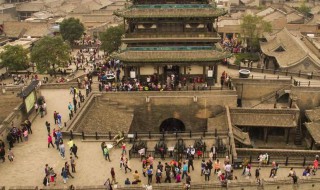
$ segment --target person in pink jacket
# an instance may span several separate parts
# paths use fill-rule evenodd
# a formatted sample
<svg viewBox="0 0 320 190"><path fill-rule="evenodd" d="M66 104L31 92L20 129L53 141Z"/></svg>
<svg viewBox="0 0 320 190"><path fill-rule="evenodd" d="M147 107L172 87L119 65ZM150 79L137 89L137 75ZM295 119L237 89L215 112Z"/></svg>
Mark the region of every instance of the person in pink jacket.
<svg viewBox="0 0 320 190"><path fill-rule="evenodd" d="M49 132L48 137L48 148L50 148L50 143L54 149L54 146L52 142L52 138Z"/></svg>

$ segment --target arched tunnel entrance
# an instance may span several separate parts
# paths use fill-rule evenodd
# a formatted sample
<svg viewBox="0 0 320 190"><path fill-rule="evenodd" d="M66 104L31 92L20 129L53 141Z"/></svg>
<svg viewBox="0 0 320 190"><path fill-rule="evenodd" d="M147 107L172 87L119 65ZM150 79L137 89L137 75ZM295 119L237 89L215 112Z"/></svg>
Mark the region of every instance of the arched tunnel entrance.
<svg viewBox="0 0 320 190"><path fill-rule="evenodd" d="M160 128L160 132L167 131L185 131L185 127L184 123L180 120L175 118L169 118L167 119L166 119L161 123Z"/></svg>

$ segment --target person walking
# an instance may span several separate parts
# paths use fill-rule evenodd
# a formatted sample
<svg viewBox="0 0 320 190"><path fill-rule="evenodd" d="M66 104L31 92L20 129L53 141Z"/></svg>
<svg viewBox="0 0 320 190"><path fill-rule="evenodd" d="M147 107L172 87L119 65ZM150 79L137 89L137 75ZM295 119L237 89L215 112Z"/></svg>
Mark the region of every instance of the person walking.
<svg viewBox="0 0 320 190"><path fill-rule="evenodd" d="M78 148L76 145L77 144L73 144L72 148L71 146L71 151L78 160L78 158L77 154Z"/></svg>
<svg viewBox="0 0 320 190"><path fill-rule="evenodd" d="M108 150L107 146L104 147L104 152L105 160L107 160L108 158L109 162L111 162L109 154L109 148Z"/></svg>
<svg viewBox="0 0 320 190"><path fill-rule="evenodd" d="M147 170L148 180L148 184L149 186L152 182L153 170L149 165Z"/></svg>
<svg viewBox="0 0 320 190"><path fill-rule="evenodd" d="M171 183L171 179L170 175L171 171L171 167L166 163L165 162L165 167L166 177L164 182L167 183L167 182Z"/></svg>
<svg viewBox="0 0 320 190"><path fill-rule="evenodd" d="M58 121L58 117L57 116L58 114L55 110L53 116L55 125L56 125Z"/></svg>
<svg viewBox="0 0 320 190"><path fill-rule="evenodd" d="M206 166L203 172L205 176L205 181L209 181L210 172L210 168L209 170L208 166Z"/></svg>
<svg viewBox="0 0 320 190"><path fill-rule="evenodd" d="M72 148L74 143L72 139L70 138L67 144L68 144L69 148L70 152Z"/></svg>
<svg viewBox="0 0 320 190"><path fill-rule="evenodd" d="M192 168L192 170L194 170L193 161L193 157L191 157L193 156L189 157L188 162L188 172L190 172L190 165Z"/></svg>
<svg viewBox="0 0 320 190"><path fill-rule="evenodd" d="M104 148L106 145L105 144L107 143L103 142L101 144L102 153L104 157Z"/></svg>
<svg viewBox="0 0 320 190"><path fill-rule="evenodd" d="M70 166L67 161L66 163L65 161L65 169L67 173L67 175L73 178L74 178L70 172Z"/></svg>
<svg viewBox="0 0 320 190"><path fill-rule="evenodd" d="M117 181L116 180L114 168L112 166L110 173L111 173L112 181L111 179L111 183L112 185L114 181L114 184L117 184Z"/></svg>
<svg viewBox="0 0 320 190"><path fill-rule="evenodd" d="M71 155L70 157L70 161L71 165L72 173L76 173L75 165L76 166L75 160Z"/></svg>
<svg viewBox="0 0 320 190"><path fill-rule="evenodd" d="M219 159L217 159L214 164L214 173L215 175L218 171L219 169L220 171L220 163Z"/></svg>
<svg viewBox="0 0 320 190"><path fill-rule="evenodd" d="M188 186L189 188L191 184L191 178L190 173L187 173L186 179L186 183Z"/></svg>
<svg viewBox="0 0 320 190"><path fill-rule="evenodd" d="M40 110L39 108L40 112L40 117L43 118L44 116L44 108L41 104L40 106Z"/></svg>
<svg viewBox="0 0 320 190"><path fill-rule="evenodd" d="M38 113L38 111L39 107L37 103L35 103L34 106L36 114Z"/></svg>
<svg viewBox="0 0 320 190"><path fill-rule="evenodd" d="M184 163L183 161L183 168L182 179L184 179L184 176L187 175L188 170L188 166L185 161Z"/></svg>
<svg viewBox="0 0 320 190"><path fill-rule="evenodd" d="M23 142L22 137L22 130L19 128L17 128L16 136L16 140L17 140L19 144L19 141Z"/></svg>
<svg viewBox="0 0 320 190"><path fill-rule="evenodd" d="M49 175L46 175L43 180L43 185L45 186L49 186L50 184L50 182Z"/></svg>
<svg viewBox="0 0 320 190"><path fill-rule="evenodd" d="M125 155L121 154L120 161L120 170L122 170L122 167L124 166L125 158L124 160L124 156Z"/></svg>
<svg viewBox="0 0 320 190"><path fill-rule="evenodd" d="M49 170L50 179L50 183L53 183L54 186L56 184L55 180L56 174L53 169L52 166Z"/></svg>
<svg viewBox="0 0 320 190"><path fill-rule="evenodd" d="M13 162L14 156L14 154L12 150L10 149L12 148L9 148L8 153L8 160L11 162Z"/></svg>
<svg viewBox="0 0 320 190"><path fill-rule="evenodd" d="M52 141L52 138L49 132L48 137L48 148L50 148L50 143L54 149L55 148Z"/></svg>
<svg viewBox="0 0 320 190"><path fill-rule="evenodd" d="M126 144L124 143L123 142L121 147L122 149L122 154L126 154Z"/></svg>
<svg viewBox="0 0 320 190"><path fill-rule="evenodd" d="M161 183L162 173L160 169L157 169L156 176L156 183Z"/></svg>
<svg viewBox="0 0 320 190"><path fill-rule="evenodd" d="M9 148L13 148L14 146L13 147L14 139L14 138L12 134L10 133L8 133L7 136L7 138L6 138L9 144Z"/></svg>
<svg viewBox="0 0 320 190"><path fill-rule="evenodd" d="M68 183L67 182L68 176L67 178L68 174L67 176L67 170L66 172L65 167L63 167L61 173L61 175L63 179L64 184Z"/></svg>
<svg viewBox="0 0 320 190"><path fill-rule="evenodd" d="M56 137L54 144L55 142L56 148L60 153L59 145L60 143L60 140L57 138Z"/></svg>
<svg viewBox="0 0 320 190"><path fill-rule="evenodd" d="M73 113L73 107L71 103L72 102L69 102L68 107L68 109L70 113L69 113L72 117Z"/></svg>
<svg viewBox="0 0 320 190"><path fill-rule="evenodd" d="M60 129L61 127L62 129L62 117L60 113L57 113L57 123Z"/></svg>
<svg viewBox="0 0 320 190"><path fill-rule="evenodd" d="M60 141L59 144L59 148L60 154L63 159L65 159L65 147L62 141Z"/></svg>
<svg viewBox="0 0 320 190"><path fill-rule="evenodd" d="M74 112L76 113L77 109L77 102L76 98L73 98L73 99Z"/></svg>
<svg viewBox="0 0 320 190"><path fill-rule="evenodd" d="M28 132L28 133L32 134L32 127L31 129L32 124L28 118L26 121L25 119L25 124L27 128Z"/></svg>
<svg viewBox="0 0 320 190"><path fill-rule="evenodd" d="M319 157L318 154L313 162L314 174L315 176L317 169L318 171L319 161Z"/></svg>
<svg viewBox="0 0 320 190"><path fill-rule="evenodd" d="M131 170L129 171L132 172L132 170L129 166L129 163L128 158L125 158L124 166L125 170L125 173L127 173L127 169Z"/></svg>
<svg viewBox="0 0 320 190"><path fill-rule="evenodd" d="M256 182L259 186L260 184L260 172L259 168L256 168L255 173Z"/></svg>
<svg viewBox="0 0 320 190"><path fill-rule="evenodd" d="M47 129L48 133L50 133L50 124L47 120L45 123L45 125Z"/></svg>
<svg viewBox="0 0 320 190"><path fill-rule="evenodd" d="M44 114L47 115L47 105L45 101L42 106L43 110L44 110Z"/></svg>
<svg viewBox="0 0 320 190"><path fill-rule="evenodd" d="M0 147L0 159L4 160L2 161L5 162L5 147ZM10 149L10 148L9 147L9 149Z"/></svg>

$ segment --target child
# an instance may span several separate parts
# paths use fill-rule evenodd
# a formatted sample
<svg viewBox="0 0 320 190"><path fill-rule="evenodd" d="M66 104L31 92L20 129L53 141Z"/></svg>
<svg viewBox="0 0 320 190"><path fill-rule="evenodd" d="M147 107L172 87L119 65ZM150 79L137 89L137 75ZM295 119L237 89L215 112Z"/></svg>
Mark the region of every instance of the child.
<svg viewBox="0 0 320 190"><path fill-rule="evenodd" d="M181 182L181 178L180 173L177 173L176 178L176 183L180 183Z"/></svg>
<svg viewBox="0 0 320 190"><path fill-rule="evenodd" d="M12 148L9 148L8 157L9 161L12 162L13 162L14 155L11 149Z"/></svg>
<svg viewBox="0 0 320 190"><path fill-rule="evenodd" d="M146 177L146 173L147 169L146 165L143 166L143 169L142 173L143 171L143 176Z"/></svg>

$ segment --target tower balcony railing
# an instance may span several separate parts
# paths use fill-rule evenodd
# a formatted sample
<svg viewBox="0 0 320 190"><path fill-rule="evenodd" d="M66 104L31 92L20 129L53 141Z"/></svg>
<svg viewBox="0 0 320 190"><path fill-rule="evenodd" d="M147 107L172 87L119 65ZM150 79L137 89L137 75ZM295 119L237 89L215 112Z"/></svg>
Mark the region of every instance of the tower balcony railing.
<svg viewBox="0 0 320 190"><path fill-rule="evenodd" d="M220 38L219 34L210 32L202 32L196 33L198 32L186 33L172 33L165 32L161 33L137 33L125 34L125 38L215 38L220 39Z"/></svg>

